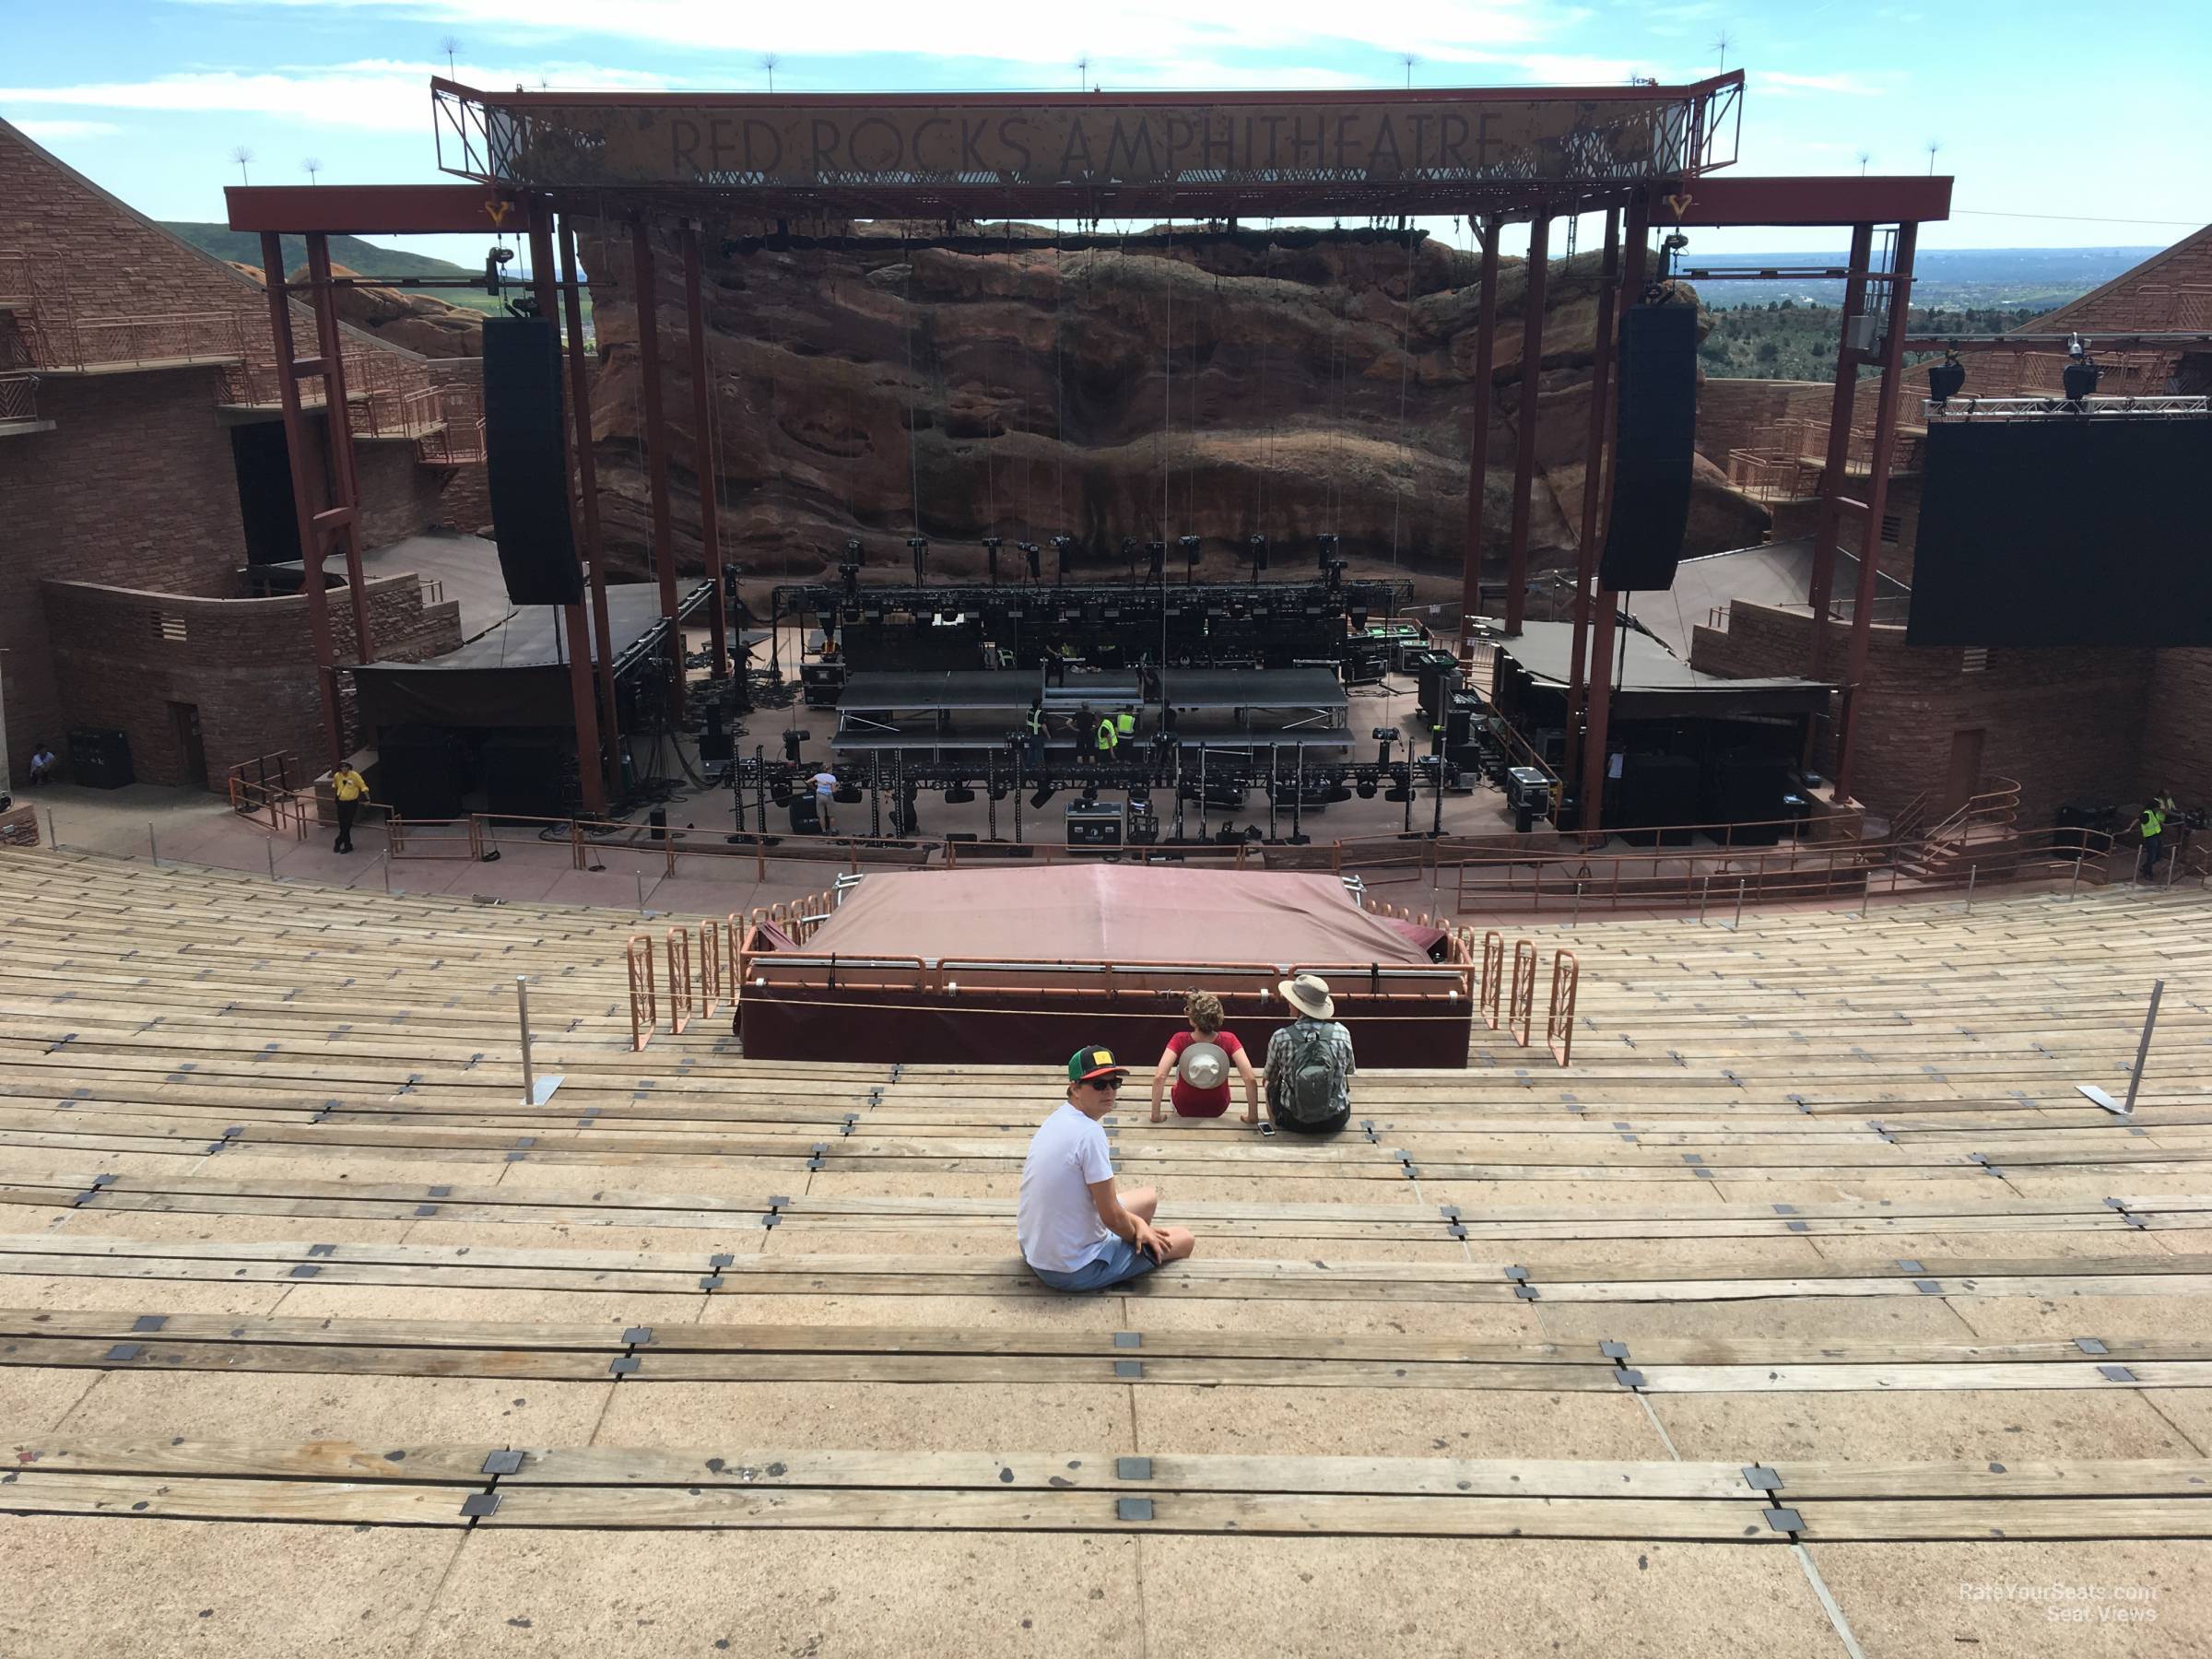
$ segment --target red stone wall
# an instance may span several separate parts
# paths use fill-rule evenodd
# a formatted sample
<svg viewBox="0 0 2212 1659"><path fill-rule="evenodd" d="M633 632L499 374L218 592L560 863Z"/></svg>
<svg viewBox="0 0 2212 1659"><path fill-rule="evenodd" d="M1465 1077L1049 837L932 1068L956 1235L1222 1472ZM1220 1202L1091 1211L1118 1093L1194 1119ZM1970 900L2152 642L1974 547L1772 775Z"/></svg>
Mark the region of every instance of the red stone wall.
<svg viewBox="0 0 2212 1659"><path fill-rule="evenodd" d="M2170 788L2182 805L2194 807L2212 806L2212 650L2170 649L2155 653L2147 697L2137 794L2146 795L2159 788Z"/></svg>
<svg viewBox="0 0 2212 1659"><path fill-rule="evenodd" d="M2136 794L2152 652L2143 651L1992 649L1984 670L1967 671L1967 653L1954 648L1910 648L1900 627L1872 629L1853 792L1877 817L1892 817L1925 790L1940 812L1955 732L1983 730L1983 774L2018 779L2022 787L2020 823L2032 828L2049 824L2059 804L2078 797L2124 801ZM1731 607L1727 629L1694 629L1691 663L1700 670L1736 677L1801 673L1808 653L1808 617L1740 602ZM1831 621L1828 658L1839 676L1848 659L1849 628ZM1833 761L1825 735L1816 759L1825 771Z"/></svg>
<svg viewBox="0 0 2212 1659"><path fill-rule="evenodd" d="M410 439L356 440L357 480L359 485L362 545L365 548L379 547L433 527L445 520L440 498L445 470L422 465L417 444Z"/></svg>
<svg viewBox="0 0 2212 1659"><path fill-rule="evenodd" d="M1807 419L1825 430L1834 389L1827 382L1718 378L1703 380L1699 388L1696 449L1724 470L1730 449L1771 447L1775 443L1783 423Z"/></svg>
<svg viewBox="0 0 2212 1659"><path fill-rule="evenodd" d="M53 638L55 677L72 725L121 727L127 735L137 778L171 785L186 782L169 705L175 701L197 706L211 787L220 788L229 764L288 749L316 767L324 762L324 747L304 595L250 600L188 597L69 581L49 581L43 584L43 618ZM458 605L423 606L419 582L410 575L381 579L370 586L371 621L382 660L415 660L459 646ZM354 634L347 589L335 587L326 593L339 661L352 656ZM340 677L350 723L351 687Z"/></svg>

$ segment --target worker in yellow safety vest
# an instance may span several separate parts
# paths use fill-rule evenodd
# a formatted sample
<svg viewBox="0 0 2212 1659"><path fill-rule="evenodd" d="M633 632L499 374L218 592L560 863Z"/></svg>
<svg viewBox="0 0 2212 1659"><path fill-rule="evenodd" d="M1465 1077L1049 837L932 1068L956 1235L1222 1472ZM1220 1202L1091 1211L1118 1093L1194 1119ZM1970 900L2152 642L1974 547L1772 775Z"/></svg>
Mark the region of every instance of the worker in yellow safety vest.
<svg viewBox="0 0 2212 1659"><path fill-rule="evenodd" d="M360 804L368 797L369 790L364 776L347 761L341 761L334 770L332 775L332 791L337 817L338 828L334 851L339 853L353 853L352 830Z"/></svg>
<svg viewBox="0 0 2212 1659"><path fill-rule="evenodd" d="M1119 742L1119 734L1114 715L1108 713L1100 717L1095 733L1095 744L1099 759L1112 760Z"/></svg>
<svg viewBox="0 0 2212 1659"><path fill-rule="evenodd" d="M1124 707L1115 717L1117 738L1121 740L1133 739L1136 733L1137 722L1135 711Z"/></svg>
<svg viewBox="0 0 2212 1659"><path fill-rule="evenodd" d="M2163 848L2162 841L2165 818L2165 801L2163 796L2154 799L2145 806L2140 821L2141 851L2137 874L2138 879L2147 882L2152 880Z"/></svg>

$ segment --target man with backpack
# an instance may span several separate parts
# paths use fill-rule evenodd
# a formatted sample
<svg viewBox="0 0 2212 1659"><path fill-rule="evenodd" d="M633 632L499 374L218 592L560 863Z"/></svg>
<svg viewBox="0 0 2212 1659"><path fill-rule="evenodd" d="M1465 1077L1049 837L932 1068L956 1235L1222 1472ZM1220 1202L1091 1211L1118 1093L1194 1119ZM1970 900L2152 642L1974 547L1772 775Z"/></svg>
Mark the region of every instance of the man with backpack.
<svg viewBox="0 0 2212 1659"><path fill-rule="evenodd" d="M1349 1032L1334 1019L1334 1005L1325 980L1309 972L1277 983L1277 989L1298 1015L1294 1022L1275 1031L1268 1044L1265 1072L1269 1112L1276 1125L1286 1133L1315 1136L1332 1135L1346 1127L1350 1112L1348 1080L1357 1071Z"/></svg>

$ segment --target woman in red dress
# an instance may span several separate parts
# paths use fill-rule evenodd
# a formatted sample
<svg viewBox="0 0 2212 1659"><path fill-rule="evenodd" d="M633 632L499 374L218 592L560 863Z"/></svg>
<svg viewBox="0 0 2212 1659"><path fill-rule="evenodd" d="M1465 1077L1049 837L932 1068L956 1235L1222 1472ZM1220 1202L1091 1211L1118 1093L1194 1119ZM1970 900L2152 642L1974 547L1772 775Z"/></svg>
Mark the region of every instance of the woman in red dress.
<svg viewBox="0 0 2212 1659"><path fill-rule="evenodd" d="M1162 1096L1172 1075L1172 1103L1177 1116L1188 1118L1217 1118L1225 1112L1232 1098L1228 1072L1232 1065L1241 1077L1246 1100L1245 1124L1260 1122L1260 1091L1256 1074L1238 1037L1223 1029L1224 1012L1220 1000L1210 993L1194 992L1185 996L1184 1012L1191 1029L1171 1037L1156 1067L1151 1087L1152 1122L1162 1122Z"/></svg>

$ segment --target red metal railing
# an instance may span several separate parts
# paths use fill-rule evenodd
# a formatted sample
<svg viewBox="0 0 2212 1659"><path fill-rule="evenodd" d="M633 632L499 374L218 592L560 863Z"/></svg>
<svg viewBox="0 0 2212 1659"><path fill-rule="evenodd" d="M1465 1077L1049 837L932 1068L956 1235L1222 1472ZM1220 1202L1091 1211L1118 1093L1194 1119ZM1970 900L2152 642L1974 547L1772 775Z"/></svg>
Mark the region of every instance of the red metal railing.
<svg viewBox="0 0 2212 1659"><path fill-rule="evenodd" d="M1547 1021L1547 1043L1559 1065L1565 1068L1571 1062L1573 1026L1579 982L1579 962L1571 953L1563 950L1555 952Z"/></svg>
<svg viewBox="0 0 2212 1659"><path fill-rule="evenodd" d="M1520 1046L1529 1046L1533 1018L1533 1002L1537 972L1538 953L1532 941L1524 938L1516 942L1507 1018L1509 1027Z"/></svg>
<svg viewBox="0 0 2212 1659"><path fill-rule="evenodd" d="M211 312L111 316L41 316L39 333L44 343L45 359L37 367L93 367L130 363L211 361L244 359L247 340L241 315L232 312Z"/></svg>
<svg viewBox="0 0 2212 1659"><path fill-rule="evenodd" d="M1480 977L1479 1010L1488 1029L1498 1030L1501 1022L1501 1002L1504 972L1503 938L1495 929L1485 934L1482 948Z"/></svg>
<svg viewBox="0 0 2212 1659"><path fill-rule="evenodd" d="M625 950L634 1051L643 1051L658 1025L658 1004L652 935L633 935L626 943Z"/></svg>

